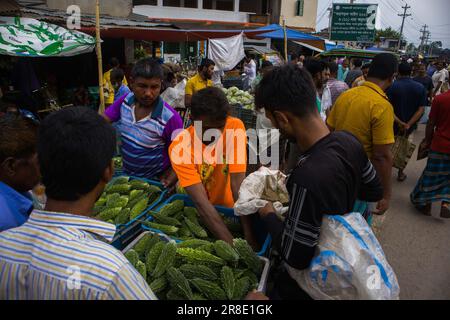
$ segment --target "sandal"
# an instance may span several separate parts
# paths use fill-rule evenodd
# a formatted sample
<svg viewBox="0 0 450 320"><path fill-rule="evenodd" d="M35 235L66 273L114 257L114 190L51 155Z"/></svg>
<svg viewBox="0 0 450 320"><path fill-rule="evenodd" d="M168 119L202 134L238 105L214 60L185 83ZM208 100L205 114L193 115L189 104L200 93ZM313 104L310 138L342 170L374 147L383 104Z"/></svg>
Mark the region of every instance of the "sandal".
<svg viewBox="0 0 450 320"><path fill-rule="evenodd" d="M416 209L421 213L426 216L431 216L431 204L427 204L424 206L416 206Z"/></svg>

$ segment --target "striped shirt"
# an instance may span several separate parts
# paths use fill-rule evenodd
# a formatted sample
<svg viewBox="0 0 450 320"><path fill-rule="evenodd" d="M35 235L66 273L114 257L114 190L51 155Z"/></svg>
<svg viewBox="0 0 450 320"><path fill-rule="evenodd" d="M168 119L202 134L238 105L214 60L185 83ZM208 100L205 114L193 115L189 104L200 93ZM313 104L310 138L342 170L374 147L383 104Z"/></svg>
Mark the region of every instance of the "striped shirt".
<svg viewBox="0 0 450 320"><path fill-rule="evenodd" d="M126 174L145 178L152 179L161 174L170 167L170 162L168 154L168 149L178 129L183 130L183 123L181 118L177 112L159 97L154 109L149 116L136 122L135 113L135 96L131 92L123 101L120 105L114 104L106 110L105 114L114 122L119 121L118 126L121 135L122 145L123 168Z"/></svg>
<svg viewBox="0 0 450 320"><path fill-rule="evenodd" d="M121 252L105 242L110 242L115 234L115 226L86 217L69 214L34 210L26 223L19 227L0 233L0 299L15 300L151 300L157 299L145 281L124 256Z"/></svg>

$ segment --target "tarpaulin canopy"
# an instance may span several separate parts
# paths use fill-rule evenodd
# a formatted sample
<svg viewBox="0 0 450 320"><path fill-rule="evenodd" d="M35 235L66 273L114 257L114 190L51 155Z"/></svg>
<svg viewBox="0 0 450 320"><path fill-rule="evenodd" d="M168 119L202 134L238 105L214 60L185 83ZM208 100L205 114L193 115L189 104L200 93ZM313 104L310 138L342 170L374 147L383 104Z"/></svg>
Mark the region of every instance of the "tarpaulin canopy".
<svg viewBox="0 0 450 320"><path fill-rule="evenodd" d="M90 52L95 48L96 39L86 34L73 30L66 29L59 26L39 21L35 19L14 17L0 17L0 54L15 56L40 57L53 57L72 56Z"/></svg>
<svg viewBox="0 0 450 320"><path fill-rule="evenodd" d="M312 46L321 50L325 50L325 42L322 38L305 33L295 30L287 28L286 31L287 40L295 41L299 41L305 44ZM284 40L284 28L278 24L274 24L259 28L254 31L265 31L265 32L252 37L258 39L267 39L267 38L275 40Z"/></svg>
<svg viewBox="0 0 450 320"><path fill-rule="evenodd" d="M228 38L243 33L248 37L253 37L265 32L265 30L261 31L253 29L247 30L219 30L197 29L189 30L185 29L163 28L159 27L153 28L148 28L130 27L126 28L118 27L103 27L102 25L101 32L102 38L124 38L136 40L159 41L175 42L186 41L202 41L210 39ZM95 34L95 27L82 27L81 30L89 34Z"/></svg>

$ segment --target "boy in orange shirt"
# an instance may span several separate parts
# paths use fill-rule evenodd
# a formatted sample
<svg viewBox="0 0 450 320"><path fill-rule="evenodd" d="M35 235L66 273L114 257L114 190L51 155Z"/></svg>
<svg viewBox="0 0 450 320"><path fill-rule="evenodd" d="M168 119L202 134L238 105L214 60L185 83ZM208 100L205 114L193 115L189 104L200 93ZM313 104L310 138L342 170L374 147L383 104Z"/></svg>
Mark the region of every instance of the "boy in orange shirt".
<svg viewBox="0 0 450 320"><path fill-rule="evenodd" d="M219 88L209 87L198 92L192 97L191 114L194 125L186 129L174 139L169 149L169 154L173 168L178 177L180 186L184 188L193 201L207 227L217 238L231 243L233 237L214 207L214 204L232 208L239 195L239 189L245 177L247 160L246 151L247 138L244 125L241 120L229 116L229 103L224 93ZM253 237L249 217L240 217L246 239L252 245L257 245Z"/></svg>

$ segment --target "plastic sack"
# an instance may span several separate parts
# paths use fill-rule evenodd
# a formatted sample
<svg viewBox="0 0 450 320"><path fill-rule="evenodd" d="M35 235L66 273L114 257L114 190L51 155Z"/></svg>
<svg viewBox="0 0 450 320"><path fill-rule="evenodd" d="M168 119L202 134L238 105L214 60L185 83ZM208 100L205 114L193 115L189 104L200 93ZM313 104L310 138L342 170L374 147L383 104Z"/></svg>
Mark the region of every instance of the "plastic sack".
<svg viewBox="0 0 450 320"><path fill-rule="evenodd" d="M281 215L287 212L288 208L282 205L289 202L289 196L286 187L286 176L280 171L276 170L272 170L266 167L261 167L259 170L246 177L241 186L239 192L239 198L234 207L234 211L237 216L249 215L257 213L259 209L264 207L269 201L274 203L274 207L278 215Z"/></svg>
<svg viewBox="0 0 450 320"><path fill-rule="evenodd" d="M314 299L321 300L398 300L400 291L396 275L386 259L385 255L378 241L367 223L359 213L351 213L344 216L324 216L317 252L308 269L298 270L286 265L288 271L292 278L296 280L300 287Z"/></svg>
<svg viewBox="0 0 450 320"><path fill-rule="evenodd" d="M181 108L181 109L185 108L185 89L187 82L185 79L179 83L173 88L169 87L161 94L161 98L173 108Z"/></svg>

